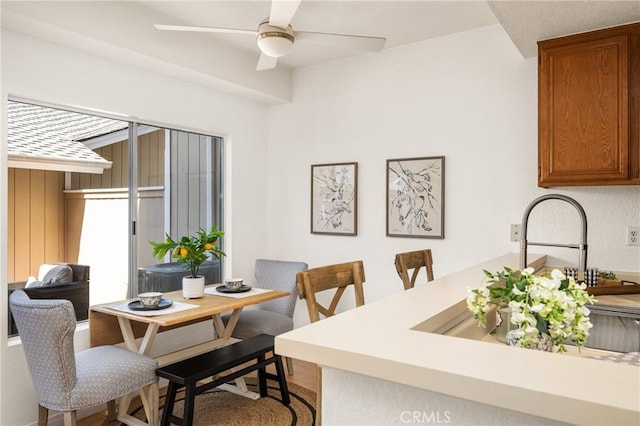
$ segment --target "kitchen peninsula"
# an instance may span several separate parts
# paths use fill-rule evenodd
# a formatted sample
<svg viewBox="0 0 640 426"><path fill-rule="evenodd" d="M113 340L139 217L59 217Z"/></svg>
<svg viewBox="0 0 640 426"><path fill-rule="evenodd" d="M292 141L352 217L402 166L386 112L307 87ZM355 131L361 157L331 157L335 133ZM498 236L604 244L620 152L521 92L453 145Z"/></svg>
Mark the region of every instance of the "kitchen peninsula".
<svg viewBox="0 0 640 426"><path fill-rule="evenodd" d="M583 350L582 354L558 354L518 348L444 334L469 316L465 302L468 288L478 286L483 278L482 270L498 271L505 267L518 268L518 253L502 256L384 299L378 300L276 337L276 350L279 354L319 364L322 368L322 417L324 425L457 424L579 424L640 425L640 366L595 359L601 351ZM529 254L529 265L539 270L546 263L546 256Z"/></svg>

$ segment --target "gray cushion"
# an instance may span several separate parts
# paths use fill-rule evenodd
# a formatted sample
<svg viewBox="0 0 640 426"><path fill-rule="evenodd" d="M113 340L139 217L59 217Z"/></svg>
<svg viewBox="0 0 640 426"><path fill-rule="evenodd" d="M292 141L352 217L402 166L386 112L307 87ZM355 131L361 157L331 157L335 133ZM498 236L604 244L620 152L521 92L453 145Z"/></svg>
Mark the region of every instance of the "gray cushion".
<svg viewBox="0 0 640 426"><path fill-rule="evenodd" d="M120 347L106 345L87 349L76 354L76 364L77 376L76 383L69 396L69 406L48 407L54 409L77 409L101 404L106 401L113 400L157 381L155 371L158 367L157 360Z"/></svg>
<svg viewBox="0 0 640 426"><path fill-rule="evenodd" d="M246 339L263 333L275 336L293 330L293 319L283 314L266 310L258 309L244 309L241 314L238 322L232 334L234 338L242 339ZM230 314L226 314L221 317L226 324L230 318Z"/></svg>
<svg viewBox="0 0 640 426"><path fill-rule="evenodd" d="M62 284L71 283L73 279L73 271L71 267L67 265L57 265L46 273L42 280L44 286L49 286Z"/></svg>
<svg viewBox="0 0 640 426"><path fill-rule="evenodd" d="M34 281L28 281L25 286L25 288L31 288L44 287L44 283L42 281L36 280L32 280Z"/></svg>

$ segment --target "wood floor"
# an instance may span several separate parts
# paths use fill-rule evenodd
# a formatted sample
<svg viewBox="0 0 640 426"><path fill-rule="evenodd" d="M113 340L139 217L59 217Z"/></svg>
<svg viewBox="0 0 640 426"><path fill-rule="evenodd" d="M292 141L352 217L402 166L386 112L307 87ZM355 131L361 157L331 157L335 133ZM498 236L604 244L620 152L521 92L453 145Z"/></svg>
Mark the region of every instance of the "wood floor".
<svg viewBox="0 0 640 426"><path fill-rule="evenodd" d="M290 375L287 374L287 382L296 384L305 388L315 391L317 390L317 369L316 365L307 362L293 359L294 374ZM82 419L78 419L77 424L79 426L101 426L106 419L106 407L104 412L97 413ZM276 372L271 364L267 369L269 371ZM164 393L164 389L161 389L161 394ZM252 377L252 374L247 375Z"/></svg>

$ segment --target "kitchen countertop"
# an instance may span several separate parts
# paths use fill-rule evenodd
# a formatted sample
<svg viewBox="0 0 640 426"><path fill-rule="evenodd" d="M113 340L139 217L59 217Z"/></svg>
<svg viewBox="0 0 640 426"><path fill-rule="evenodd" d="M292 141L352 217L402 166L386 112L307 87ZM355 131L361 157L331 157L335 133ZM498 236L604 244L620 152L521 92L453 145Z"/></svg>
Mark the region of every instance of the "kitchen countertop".
<svg viewBox="0 0 640 426"><path fill-rule="evenodd" d="M600 307L613 307L626 308L640 312L640 294L626 294L624 295L604 295L596 296L596 302L594 305L593 309Z"/></svg>
<svg viewBox="0 0 640 426"><path fill-rule="evenodd" d="M433 331L446 328L446 323L465 313L467 288L479 286L483 279L482 269L497 271L505 266L518 268L518 253L511 253L482 263L414 288L286 333L276 337L276 349L279 354L333 368L465 399L492 406L575 424L640 424L640 367L595 359L585 356L570 356L525 349L439 334ZM542 268L547 256L529 254L530 265Z"/></svg>

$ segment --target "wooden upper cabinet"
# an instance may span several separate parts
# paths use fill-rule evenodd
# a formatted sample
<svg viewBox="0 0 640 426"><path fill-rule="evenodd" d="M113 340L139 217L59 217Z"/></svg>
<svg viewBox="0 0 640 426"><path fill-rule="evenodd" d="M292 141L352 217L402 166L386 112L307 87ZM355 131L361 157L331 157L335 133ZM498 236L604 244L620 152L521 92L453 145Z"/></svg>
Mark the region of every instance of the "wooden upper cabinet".
<svg viewBox="0 0 640 426"><path fill-rule="evenodd" d="M539 170L538 183L540 187L614 185L640 184L640 23L538 42L539 54L538 78L539 88Z"/></svg>

